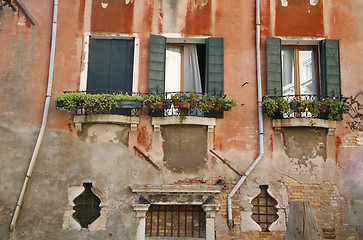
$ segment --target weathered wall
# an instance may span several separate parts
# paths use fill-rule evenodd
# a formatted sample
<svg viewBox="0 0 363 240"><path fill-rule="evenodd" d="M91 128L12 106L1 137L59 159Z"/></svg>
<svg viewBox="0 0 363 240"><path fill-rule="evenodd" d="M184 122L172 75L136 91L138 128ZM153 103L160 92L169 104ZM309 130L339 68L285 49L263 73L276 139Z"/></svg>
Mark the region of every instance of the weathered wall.
<svg viewBox="0 0 363 240"><path fill-rule="evenodd" d="M83 132L74 132L71 117L66 113L55 109L52 97L47 130L19 218L18 225L13 235L14 239L86 239L95 238L134 239L136 228L135 213L132 208L136 195L132 194L128 186L132 184L214 184L221 176L226 182L225 187L218 199L222 205L216 218L218 238L225 239L236 237L284 239L284 224L277 225L273 233L259 233L247 217L251 210L251 201L258 193L259 185L269 185L279 204L279 211L285 216L290 200L310 200L317 215L320 228L336 228L338 239L349 239L355 231L353 227L362 228L362 193L356 189L363 187L361 162L362 150L362 131L352 131L348 124L359 119L347 115L338 125L333 136L324 129L317 133L306 128L273 130L270 119L264 118L265 156L233 199L233 211L235 226L231 232L226 225L226 197L238 180L238 175L206 151L206 127L184 127L183 138L191 137L184 143L200 153L184 162L182 153L175 157L172 153L178 149L174 142L178 127L162 127L163 137L157 139L149 118L144 114L140 119L136 134L136 144L163 168L160 172L144 160L130 152L126 145L130 136L130 126L107 124L84 125ZM184 37L211 36L224 38L225 50L224 88L227 95L236 99L240 105L226 114L224 119L218 119L214 131L213 148L230 162L239 171L244 172L258 155L257 104L255 53L255 1L234 1L227 4L222 0L187 0L119 1L107 0L99 1L85 0L76 2L60 1L59 6L58 31L53 88L53 96L65 90L79 90L81 72L84 68L85 49L83 44L85 33L107 35L135 34L140 37L140 54L138 88L139 92L148 92L148 78L149 35L174 33ZM32 26L25 22L23 14L15 14L8 8L0 9L0 31L1 53L0 64L1 88L0 117L1 123L0 146L2 167L0 171L0 236L6 240L9 225L38 133L44 105L49 59L52 7L52 1L29 0L24 3L38 25ZM266 83L265 36L289 36L293 38L312 38L319 37L340 39L342 86L343 95L352 97L362 103L363 30L361 26L363 11L362 1L342 0L333 1L311 0L261 0L262 58L262 74L264 88ZM87 181L92 182L95 187L108 190L107 220L106 231L79 231L62 229L63 216L68 207L67 196L69 187L80 186ZM155 142L164 143L163 148L155 149ZM328 215L329 211L336 213L338 217Z"/></svg>
<svg viewBox="0 0 363 240"><path fill-rule="evenodd" d="M132 193L128 185L138 183L162 184L161 174L143 159L133 156L124 144L119 142L103 143L86 143L71 135L68 131L58 130L48 130L45 135L36 165L26 194L16 230L13 235L14 239L74 239L76 234L78 239L102 238L115 239L132 239L135 235L137 226L134 211L131 206L135 201L136 196ZM2 124L1 129L1 151L6 153L7 160L1 169L2 197L1 205L5 212L12 212L18 195L36 136L37 128L33 128ZM84 232L62 229L63 215L67 209L68 201L68 187L81 186L85 182L92 182L93 186L100 189L107 190L108 194L105 209L107 213L107 230ZM1 215L1 239L7 239L7 234L12 214ZM108 137L99 134L96 139L104 139Z"/></svg>

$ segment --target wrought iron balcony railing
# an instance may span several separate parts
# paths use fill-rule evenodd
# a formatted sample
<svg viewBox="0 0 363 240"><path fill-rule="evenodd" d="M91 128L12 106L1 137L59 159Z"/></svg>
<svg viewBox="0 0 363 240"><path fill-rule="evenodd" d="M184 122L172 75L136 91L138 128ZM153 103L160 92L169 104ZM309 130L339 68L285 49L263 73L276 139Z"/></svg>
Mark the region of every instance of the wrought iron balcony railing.
<svg viewBox="0 0 363 240"><path fill-rule="evenodd" d="M342 101L342 97L325 97L318 95L289 95L285 96L265 96L263 99L262 106L263 110L267 116L274 119L297 118L317 118L331 120L343 120L342 115L347 109L347 105Z"/></svg>
<svg viewBox="0 0 363 240"><path fill-rule="evenodd" d="M235 99L229 99L224 95L211 95L189 91L187 92L168 92L160 94L154 93L127 93L118 91L106 90L94 90L90 91L80 91L76 92L66 91L62 94L58 95L56 100L57 108L62 110L66 110L75 115L100 114L116 114L132 116L141 116L143 109L147 110L148 115L155 117L181 116L191 116L204 117L223 118L224 112L237 105Z"/></svg>

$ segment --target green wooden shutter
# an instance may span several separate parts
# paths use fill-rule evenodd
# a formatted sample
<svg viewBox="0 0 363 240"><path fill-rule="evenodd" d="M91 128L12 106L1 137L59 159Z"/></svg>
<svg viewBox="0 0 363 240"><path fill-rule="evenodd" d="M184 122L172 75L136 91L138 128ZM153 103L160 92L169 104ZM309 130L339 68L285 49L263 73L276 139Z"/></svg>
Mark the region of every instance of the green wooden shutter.
<svg viewBox="0 0 363 240"><path fill-rule="evenodd" d="M109 90L110 74L109 68L110 64L111 41L102 39L90 39L89 54L88 68L87 81L87 90Z"/></svg>
<svg viewBox="0 0 363 240"><path fill-rule="evenodd" d="M90 40L87 85L87 90L95 90L105 92L109 90L116 90L126 92L132 92L133 70L134 40L118 39L91 39Z"/></svg>
<svg viewBox="0 0 363 240"><path fill-rule="evenodd" d="M208 38L206 41L206 81L205 92L211 94L215 94L219 95L224 93L224 43L223 38Z"/></svg>
<svg viewBox="0 0 363 240"><path fill-rule="evenodd" d="M321 96L337 97L341 97L341 87L340 64L340 57L339 44L339 40L327 39L320 41L320 57L321 91Z"/></svg>
<svg viewBox="0 0 363 240"><path fill-rule="evenodd" d="M282 96L282 73L281 50L281 39L272 37L267 37L266 41L267 49L266 48L267 56L267 95L274 96Z"/></svg>
<svg viewBox="0 0 363 240"><path fill-rule="evenodd" d="M166 50L166 38L162 36L154 35L150 35L149 70L149 92L157 92L161 93L165 91L165 72Z"/></svg>

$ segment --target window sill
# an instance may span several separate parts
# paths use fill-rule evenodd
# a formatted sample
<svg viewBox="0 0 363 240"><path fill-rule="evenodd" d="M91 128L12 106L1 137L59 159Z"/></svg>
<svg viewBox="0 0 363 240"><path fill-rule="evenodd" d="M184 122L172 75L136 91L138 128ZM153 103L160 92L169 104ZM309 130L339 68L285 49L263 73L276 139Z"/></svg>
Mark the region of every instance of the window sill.
<svg viewBox="0 0 363 240"><path fill-rule="evenodd" d="M96 123L103 123L122 124L130 124L131 126L131 131L136 131L137 126L139 122L139 117L134 117L122 115L108 114L98 114L94 115L77 115L73 116L73 122L76 130L78 131L82 131L82 126L83 124Z"/></svg>
<svg viewBox="0 0 363 240"><path fill-rule="evenodd" d="M213 132L214 128L216 125L216 118L203 117L191 116L186 116L182 124L185 125L195 125L208 126L208 132ZM160 131L160 126L165 125L179 125L180 123L180 117L178 116L169 116L167 117L153 117L152 120L152 124L154 128L154 131Z"/></svg>
<svg viewBox="0 0 363 240"><path fill-rule="evenodd" d="M327 120L314 118L291 118L287 119L273 119L272 124L273 128L293 127L313 127L326 128L334 131L336 128L336 121Z"/></svg>

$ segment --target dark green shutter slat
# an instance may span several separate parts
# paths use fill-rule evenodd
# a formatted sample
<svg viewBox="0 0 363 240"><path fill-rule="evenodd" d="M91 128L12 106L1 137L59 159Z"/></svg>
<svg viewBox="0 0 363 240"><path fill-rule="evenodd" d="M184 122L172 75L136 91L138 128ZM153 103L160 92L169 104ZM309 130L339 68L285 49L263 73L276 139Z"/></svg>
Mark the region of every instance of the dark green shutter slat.
<svg viewBox="0 0 363 240"><path fill-rule="evenodd" d="M320 52L321 60L320 58L321 89L321 93L323 96L336 97L340 97L341 93L341 86L340 63L340 57L339 44L339 40L324 39L320 43Z"/></svg>
<svg viewBox="0 0 363 240"><path fill-rule="evenodd" d="M217 94L219 95L224 93L224 43L223 38L208 38L206 41L206 87L205 92L211 94Z"/></svg>
<svg viewBox="0 0 363 240"><path fill-rule="evenodd" d="M274 96L282 96L282 73L281 50L281 39L272 37L267 37L266 41L267 49L266 48L267 56L267 95Z"/></svg>
<svg viewBox="0 0 363 240"><path fill-rule="evenodd" d="M88 73L87 90L116 90L126 92L132 92L134 50L134 40L116 39L90 39L89 62Z"/></svg>
<svg viewBox="0 0 363 240"><path fill-rule="evenodd" d="M111 40L112 44L111 49L111 53L110 60L111 58L110 67L110 77L109 90L120 90L126 92L132 92L133 67L134 55L134 40L119 40L113 39L115 40Z"/></svg>
<svg viewBox="0 0 363 240"><path fill-rule="evenodd" d="M160 93L165 91L165 72L166 50L166 38L162 36L154 35L150 35L150 39L149 72L149 92L158 92Z"/></svg>
<svg viewBox="0 0 363 240"><path fill-rule="evenodd" d="M107 90L109 86L109 82L110 76L109 77L110 59L111 43L109 40L91 39L90 40L89 59L87 81L87 90Z"/></svg>

